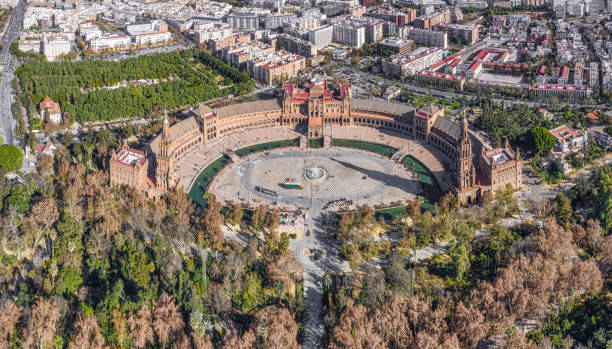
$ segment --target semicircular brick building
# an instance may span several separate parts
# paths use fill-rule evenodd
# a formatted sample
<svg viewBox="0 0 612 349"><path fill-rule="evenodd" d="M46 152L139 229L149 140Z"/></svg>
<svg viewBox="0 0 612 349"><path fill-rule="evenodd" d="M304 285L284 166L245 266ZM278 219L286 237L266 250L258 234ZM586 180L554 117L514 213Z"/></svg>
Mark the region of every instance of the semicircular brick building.
<svg viewBox="0 0 612 349"><path fill-rule="evenodd" d="M517 188L521 187L521 155L506 143L503 147L493 149L469 129L467 121L458 123L444 116L444 109L430 105L416 109L406 105L377 100L352 98L350 85L343 84L334 89L328 88L325 78L315 78L303 89L295 85L283 85L279 98L236 104L212 110L205 106L195 109L189 117L170 126L166 117L164 117L162 131L148 146L150 163L145 154L125 146L112 156L110 167L112 185L126 185L144 190L147 195L156 199L178 182L173 175L176 164L195 148L217 143L221 138L261 128L284 127L302 131L308 138L321 138L327 126L363 126L386 130L437 148L450 159L448 168L453 182L450 186L462 204L470 204L478 201L485 195L493 195L508 187Z"/></svg>

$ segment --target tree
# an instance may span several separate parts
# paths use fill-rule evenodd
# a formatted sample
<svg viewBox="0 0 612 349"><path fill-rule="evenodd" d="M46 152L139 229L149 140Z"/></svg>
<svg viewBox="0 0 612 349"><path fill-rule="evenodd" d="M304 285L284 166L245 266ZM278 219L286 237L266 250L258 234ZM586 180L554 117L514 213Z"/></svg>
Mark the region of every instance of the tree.
<svg viewBox="0 0 612 349"><path fill-rule="evenodd" d="M132 345L138 348L145 348L149 344L154 344L154 332L151 325L152 321L152 315L148 305L143 304L135 315L133 312L128 319L128 324L130 331L130 337L132 340Z"/></svg>
<svg viewBox="0 0 612 349"><path fill-rule="evenodd" d="M467 306L462 302L460 301L455 310L452 316L452 324L454 332L457 333L458 337L465 347L473 347L486 335L486 328L483 314L472 306Z"/></svg>
<svg viewBox="0 0 612 349"><path fill-rule="evenodd" d="M348 300L344 311L340 317L339 323L333 328L330 340L329 348L333 349L348 348L381 348L385 346L383 340L380 336L374 329L374 325L373 318L369 316L366 307L360 304L355 305L352 300Z"/></svg>
<svg viewBox="0 0 612 349"><path fill-rule="evenodd" d="M11 190L11 185L7 178L6 179L7 170L0 166L0 211L2 210L5 197L8 196Z"/></svg>
<svg viewBox="0 0 612 349"><path fill-rule="evenodd" d="M10 347L9 343L11 343L13 335L15 334L15 327L19 320L21 316L22 307L16 305L14 301L10 300L5 303L3 308L0 311L0 347L6 348Z"/></svg>
<svg viewBox="0 0 612 349"><path fill-rule="evenodd" d="M32 197L32 190L28 185L19 183L21 184L12 185L10 193L5 200L5 205L9 205L14 207L18 213L25 213L29 207Z"/></svg>
<svg viewBox="0 0 612 349"><path fill-rule="evenodd" d="M76 331L75 337L70 344L69 348L79 349L84 348L100 349L105 348L106 342L101 329L95 316L91 314L87 315L81 313L75 325Z"/></svg>
<svg viewBox="0 0 612 349"><path fill-rule="evenodd" d="M470 268L470 260L469 258L471 250L471 247L467 241L461 240L455 240L450 244L449 253L453 263L455 270L457 280L462 280L465 274Z"/></svg>
<svg viewBox="0 0 612 349"><path fill-rule="evenodd" d="M238 225L241 223L243 216L243 210L241 206L237 204L231 204L227 212L227 220L233 225Z"/></svg>
<svg viewBox="0 0 612 349"><path fill-rule="evenodd" d="M160 343L164 346L166 345L171 337L177 334L179 330L183 327L183 321L177 306L173 297L164 293L161 297L154 301L154 314L153 327Z"/></svg>
<svg viewBox="0 0 612 349"><path fill-rule="evenodd" d="M31 317L28 326L24 330L24 338L27 338L23 344L24 347L33 347L33 346L42 348L49 347L53 347L57 327L60 317L59 309L51 299L47 299L37 296L36 303L32 308Z"/></svg>
<svg viewBox="0 0 612 349"><path fill-rule="evenodd" d="M23 159L23 155L22 151L18 147L11 145L0 145L0 167L2 167L8 172L13 172L19 170L22 166Z"/></svg>
<svg viewBox="0 0 612 349"><path fill-rule="evenodd" d="M251 227L255 230L260 230L263 225L264 224L268 209L266 205L261 205L256 208L253 212L251 219Z"/></svg>
<svg viewBox="0 0 612 349"><path fill-rule="evenodd" d="M539 155L547 153L554 148L555 144L555 138L546 128L538 126L534 126L530 131L531 139L534 146L536 150Z"/></svg>
<svg viewBox="0 0 612 349"><path fill-rule="evenodd" d="M48 198L44 198L32 206L32 215L37 223L41 228L38 233L34 241L33 247L37 246L42 233L42 232L47 230L49 226L53 224L59 217L59 213L56 205L53 199Z"/></svg>
<svg viewBox="0 0 612 349"><path fill-rule="evenodd" d="M266 337L267 347L272 348L280 348L297 349L301 347L297 342L298 326L295 320L287 308L277 308L267 316L265 321L267 329Z"/></svg>

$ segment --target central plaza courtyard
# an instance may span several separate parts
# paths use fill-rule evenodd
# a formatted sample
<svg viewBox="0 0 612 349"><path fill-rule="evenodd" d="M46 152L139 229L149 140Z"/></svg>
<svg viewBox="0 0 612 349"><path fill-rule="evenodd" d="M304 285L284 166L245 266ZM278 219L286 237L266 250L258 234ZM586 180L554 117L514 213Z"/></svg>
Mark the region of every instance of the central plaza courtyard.
<svg viewBox="0 0 612 349"><path fill-rule="evenodd" d="M353 209L366 203L372 206L403 205L417 195L422 196L424 192L416 174L402 164L392 161L387 157L364 151L336 148L332 149L303 150L289 149L254 154L226 167L215 177L208 191L216 196L217 200L226 204L233 203L246 203L250 206L265 204L290 210L297 209L310 209L313 205L320 207L332 203L336 209Z"/></svg>

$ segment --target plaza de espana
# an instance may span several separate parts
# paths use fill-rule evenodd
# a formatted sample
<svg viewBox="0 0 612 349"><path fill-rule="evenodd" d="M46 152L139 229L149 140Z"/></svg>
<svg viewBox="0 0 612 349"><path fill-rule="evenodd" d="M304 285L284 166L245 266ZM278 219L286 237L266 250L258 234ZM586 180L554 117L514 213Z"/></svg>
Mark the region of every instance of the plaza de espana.
<svg viewBox="0 0 612 349"><path fill-rule="evenodd" d="M328 87L326 79L315 77L304 87L289 84L283 85L276 98L235 104L215 109L202 106L190 112L188 117L171 125L165 114L162 123L162 132L149 143L146 149L136 150L124 146L113 155L110 162L110 175L111 185L124 185L143 190L147 196L156 199L178 183L174 173L176 164L195 147L216 144L224 137L260 128L285 127L297 130L310 140L323 137L325 128L341 126L347 127L358 126L375 128L435 147L447 156L449 165L446 170L451 172L454 183L450 186L461 204L466 205L477 202L486 195L493 195L509 187L518 189L521 185L522 167L520 153L512 149L507 141L503 147L492 148L474 132L470 130L466 119L456 122L445 116L444 109L429 105L420 108L379 100L352 98L350 84L341 84L333 88Z"/></svg>

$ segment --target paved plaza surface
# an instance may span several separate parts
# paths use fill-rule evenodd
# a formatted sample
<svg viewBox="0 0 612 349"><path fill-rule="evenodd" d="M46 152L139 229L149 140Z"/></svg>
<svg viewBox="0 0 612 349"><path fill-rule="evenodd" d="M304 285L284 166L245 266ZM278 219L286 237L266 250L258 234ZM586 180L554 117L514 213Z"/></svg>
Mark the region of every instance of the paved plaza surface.
<svg viewBox="0 0 612 349"><path fill-rule="evenodd" d="M225 203L247 202L251 205L265 204L288 209L301 208L307 210L313 206L313 201L318 201L318 206L326 204L330 201L343 199L352 204L347 204L342 208L353 208L366 203L370 205L385 205L405 203L416 195L423 195L421 184L415 178L413 172L401 165L376 154L345 149L319 150L307 150L287 149L278 151L257 154L227 167L216 177L208 191ZM326 178L318 182L311 182L305 178L305 171L314 167L321 168L326 174ZM281 186L286 182L303 184L303 189L286 189ZM278 197L257 191L256 186L278 192Z"/></svg>

